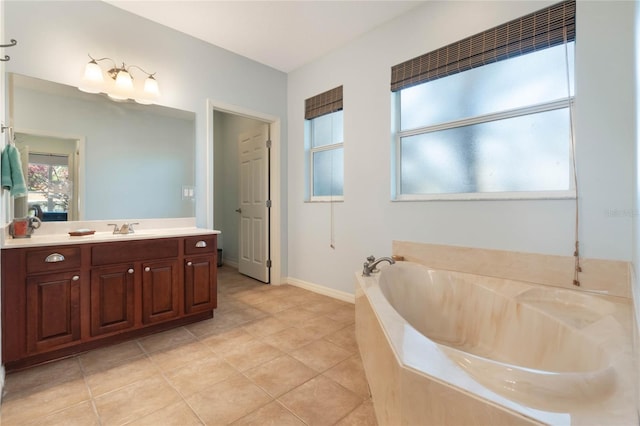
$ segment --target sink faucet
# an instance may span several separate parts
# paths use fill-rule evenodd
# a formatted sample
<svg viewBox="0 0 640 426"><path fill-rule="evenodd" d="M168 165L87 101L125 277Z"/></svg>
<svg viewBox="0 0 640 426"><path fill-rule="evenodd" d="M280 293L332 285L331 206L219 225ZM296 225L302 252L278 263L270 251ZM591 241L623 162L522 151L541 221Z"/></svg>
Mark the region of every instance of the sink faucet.
<svg viewBox="0 0 640 426"><path fill-rule="evenodd" d="M119 228L117 224L108 224L108 226L113 226L114 228L113 230L113 234L129 234L134 233L134 230L133 225L138 225L139 223L135 222L137 223L125 223L120 227Z"/></svg>
<svg viewBox="0 0 640 426"><path fill-rule="evenodd" d="M376 266L380 263L384 261L389 262L389 264L395 264L395 260L389 257L382 257L376 260L373 255L367 257L367 262L364 262L362 276L370 276L372 272L376 272Z"/></svg>

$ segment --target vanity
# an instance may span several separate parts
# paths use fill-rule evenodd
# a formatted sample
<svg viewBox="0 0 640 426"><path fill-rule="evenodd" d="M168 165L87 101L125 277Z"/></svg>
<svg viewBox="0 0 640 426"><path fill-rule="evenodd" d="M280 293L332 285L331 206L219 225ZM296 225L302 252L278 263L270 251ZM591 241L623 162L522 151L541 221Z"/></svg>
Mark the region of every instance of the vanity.
<svg viewBox="0 0 640 426"><path fill-rule="evenodd" d="M217 305L217 231L193 227L136 230L133 234L121 235L106 231L79 237L55 232L23 239L5 238L2 247L2 363L10 371L175 327L211 318Z"/></svg>

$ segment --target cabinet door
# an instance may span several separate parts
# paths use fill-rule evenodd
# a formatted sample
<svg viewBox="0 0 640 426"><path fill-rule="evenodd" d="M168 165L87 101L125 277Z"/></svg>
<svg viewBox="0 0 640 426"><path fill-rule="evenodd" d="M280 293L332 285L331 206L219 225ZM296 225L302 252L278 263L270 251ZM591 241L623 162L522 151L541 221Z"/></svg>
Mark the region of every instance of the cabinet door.
<svg viewBox="0 0 640 426"><path fill-rule="evenodd" d="M170 261L148 262L143 264L142 287L142 320L144 324L148 324L173 319L180 315L180 288L178 268L179 263L172 260Z"/></svg>
<svg viewBox="0 0 640 426"><path fill-rule="evenodd" d="M119 266L95 268L91 270L91 335L95 336L127 329L134 326L134 289L135 271L133 266L125 265L117 265Z"/></svg>
<svg viewBox="0 0 640 426"><path fill-rule="evenodd" d="M186 259L185 264L185 307L186 313L193 313L211 310L217 307L217 269L215 256L206 256Z"/></svg>
<svg viewBox="0 0 640 426"><path fill-rule="evenodd" d="M80 271L74 271L27 277L27 352L35 353L53 349L80 339Z"/></svg>

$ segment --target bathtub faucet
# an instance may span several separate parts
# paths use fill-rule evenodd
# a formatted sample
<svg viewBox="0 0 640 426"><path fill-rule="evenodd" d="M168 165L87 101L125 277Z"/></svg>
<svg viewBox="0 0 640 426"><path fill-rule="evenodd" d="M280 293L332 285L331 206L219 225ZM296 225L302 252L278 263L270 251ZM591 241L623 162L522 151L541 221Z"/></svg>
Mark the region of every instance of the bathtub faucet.
<svg viewBox="0 0 640 426"><path fill-rule="evenodd" d="M388 257L382 257L376 260L373 255L367 257L367 262L364 262L363 267L363 271L362 276L370 276L372 272L376 271L376 267L380 262L386 261L390 264L394 264L396 262L392 258Z"/></svg>

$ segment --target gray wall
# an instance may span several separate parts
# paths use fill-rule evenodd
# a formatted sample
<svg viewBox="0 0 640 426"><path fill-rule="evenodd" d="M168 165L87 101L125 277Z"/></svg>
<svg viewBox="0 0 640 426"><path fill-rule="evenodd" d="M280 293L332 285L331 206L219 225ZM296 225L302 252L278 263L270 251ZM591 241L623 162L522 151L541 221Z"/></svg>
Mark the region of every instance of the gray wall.
<svg viewBox="0 0 640 426"><path fill-rule="evenodd" d="M18 46L12 48L11 58L6 70L77 87L80 83L84 67L88 61L87 52L96 57L110 57L118 61L137 65L156 74L161 93L159 104L189 111L196 112L196 213L198 225L203 226L213 221L213 195L206 193L206 170L213 168L213 148L207 140L207 99L282 118L283 127L280 154L281 163L286 164L287 74L137 16L100 1L7 1L5 5L5 33L18 40ZM287 199L286 185L282 186L281 210L286 211ZM282 228L283 251L286 251L286 224ZM282 253L283 272L286 276L286 253Z"/></svg>
<svg viewBox="0 0 640 426"><path fill-rule="evenodd" d="M448 201L402 202L391 201L391 113L390 68L399 63L554 3L555 1L483 1L429 2L288 75L289 128L288 187L289 277L353 293L353 273L369 254L389 255L392 240L400 240L571 256L574 248L575 200ZM578 1L577 14L575 129L581 217L580 231L581 253L584 257L630 261L632 257L632 230L634 174L634 43L634 2ZM335 249L329 247L332 217L328 204L304 203L304 99L340 85L344 85L344 145L345 171L344 202L334 205Z"/></svg>

